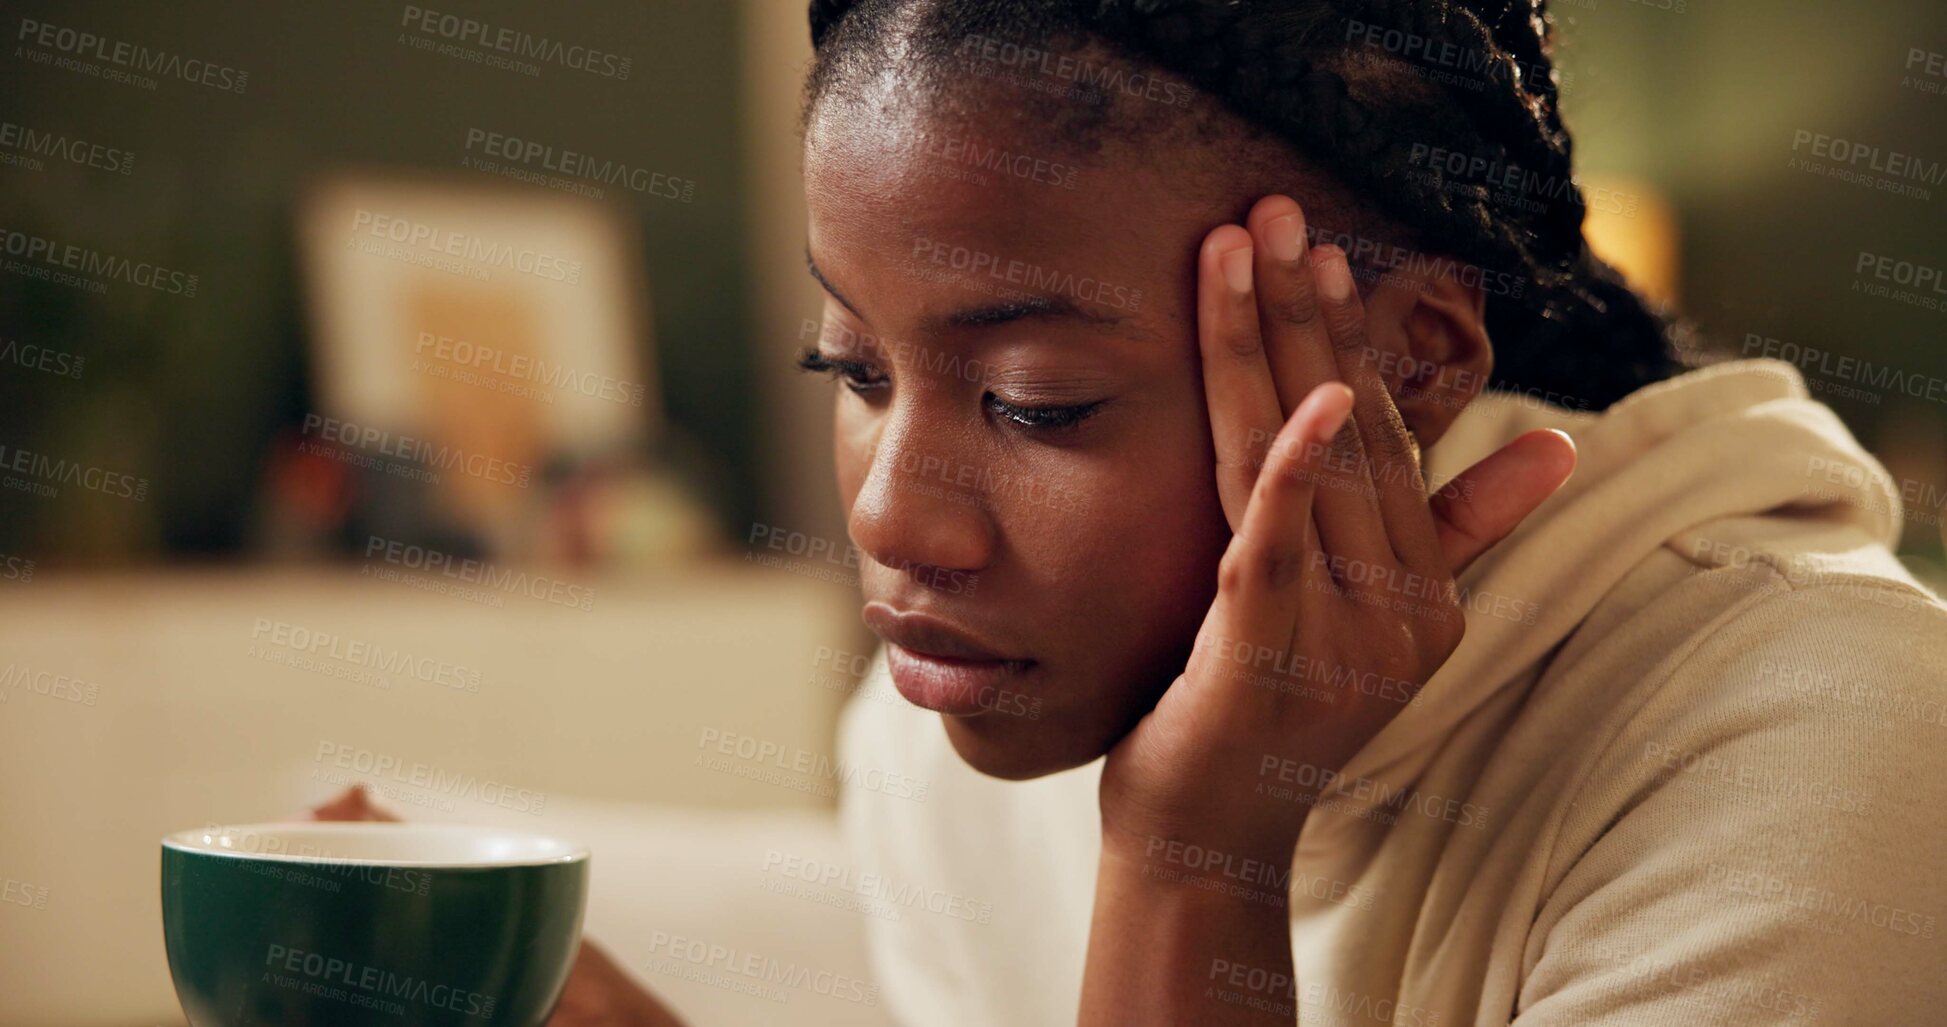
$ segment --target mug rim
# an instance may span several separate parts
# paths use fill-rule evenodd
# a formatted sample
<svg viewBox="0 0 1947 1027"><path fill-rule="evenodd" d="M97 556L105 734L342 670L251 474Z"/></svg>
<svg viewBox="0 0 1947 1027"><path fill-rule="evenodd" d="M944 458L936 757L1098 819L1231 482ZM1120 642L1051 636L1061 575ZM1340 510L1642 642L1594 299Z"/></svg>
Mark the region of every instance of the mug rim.
<svg viewBox="0 0 1947 1027"><path fill-rule="evenodd" d="M161 838L162 849L212 857L273 862L437 869L488 869L560 865L587 861L591 853L586 846L555 836L471 825L410 823L374 821L294 821L214 826L176 831ZM540 854L516 858L465 856L452 858L420 859L251 851L222 847L217 840L244 834L279 835L305 835L322 842L337 837L388 833L426 835L471 842L502 841L545 850Z"/></svg>

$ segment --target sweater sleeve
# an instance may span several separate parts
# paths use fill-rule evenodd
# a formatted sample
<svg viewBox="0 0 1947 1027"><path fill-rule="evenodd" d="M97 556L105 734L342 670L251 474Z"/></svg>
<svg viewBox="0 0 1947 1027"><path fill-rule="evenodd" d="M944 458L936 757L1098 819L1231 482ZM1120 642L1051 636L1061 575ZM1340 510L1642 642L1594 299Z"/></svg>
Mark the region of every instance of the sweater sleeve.
<svg viewBox="0 0 1947 1027"><path fill-rule="evenodd" d="M1754 603L1696 647L1602 752L1557 833L1512 1022L1520 1027L1685 1027L1768 1024L1907 1024L1947 1022L1947 818L1947 615L1930 597L1879 583L1786 589Z"/></svg>

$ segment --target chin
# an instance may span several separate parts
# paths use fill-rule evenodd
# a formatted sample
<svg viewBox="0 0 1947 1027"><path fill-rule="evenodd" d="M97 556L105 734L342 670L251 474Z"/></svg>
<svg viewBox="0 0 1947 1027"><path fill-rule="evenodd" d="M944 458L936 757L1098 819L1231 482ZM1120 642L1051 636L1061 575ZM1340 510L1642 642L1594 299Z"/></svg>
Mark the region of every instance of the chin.
<svg viewBox="0 0 1947 1027"><path fill-rule="evenodd" d="M1076 723L1056 716L1035 720L1005 715L989 714L977 717L942 716L945 732L959 757L976 770L991 777L1012 781L1030 780L1083 766L1105 755L1133 725L1116 724Z"/></svg>

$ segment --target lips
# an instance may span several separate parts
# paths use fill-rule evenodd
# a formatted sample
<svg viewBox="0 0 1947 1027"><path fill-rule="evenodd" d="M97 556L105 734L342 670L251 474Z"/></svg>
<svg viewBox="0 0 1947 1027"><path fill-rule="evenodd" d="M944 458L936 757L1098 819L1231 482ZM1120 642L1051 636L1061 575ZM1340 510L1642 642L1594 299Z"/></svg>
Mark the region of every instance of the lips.
<svg viewBox="0 0 1947 1027"><path fill-rule="evenodd" d="M866 605L861 613L867 626L887 643L888 666L896 689L914 705L952 716L971 717L1006 708L1019 699L1018 679L1034 665L1034 660L1016 656L948 621L927 613L898 610L888 604L875 601Z"/></svg>

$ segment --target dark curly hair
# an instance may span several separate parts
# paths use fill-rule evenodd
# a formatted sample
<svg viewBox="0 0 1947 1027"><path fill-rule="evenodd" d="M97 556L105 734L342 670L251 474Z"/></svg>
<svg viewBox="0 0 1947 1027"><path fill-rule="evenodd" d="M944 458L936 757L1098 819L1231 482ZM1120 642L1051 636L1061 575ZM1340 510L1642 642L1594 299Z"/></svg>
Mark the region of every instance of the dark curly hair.
<svg viewBox="0 0 1947 1027"><path fill-rule="evenodd" d="M839 82L883 66L888 32L898 32L909 53L937 66L977 39L1009 39L1047 48L1100 46L1115 56L1182 78L1315 164L1407 236L1405 244L1504 274L1517 288L1488 290L1486 325L1495 342L1494 388L1544 395L1565 405L1601 410L1630 392L1683 370L1689 331L1653 310L1583 243L1585 196L1571 174L1572 141L1560 118L1548 13L1539 0L811 0L809 18L816 56L806 82L806 113ZM1057 119L1069 125L1090 116L1070 110Z"/></svg>

